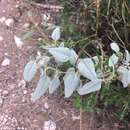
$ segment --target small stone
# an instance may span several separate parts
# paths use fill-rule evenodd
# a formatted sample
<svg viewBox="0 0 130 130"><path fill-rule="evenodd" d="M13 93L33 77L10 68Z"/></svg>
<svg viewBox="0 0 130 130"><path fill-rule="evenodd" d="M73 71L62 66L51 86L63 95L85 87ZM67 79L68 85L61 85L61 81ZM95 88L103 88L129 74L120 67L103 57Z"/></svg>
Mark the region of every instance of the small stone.
<svg viewBox="0 0 130 130"><path fill-rule="evenodd" d="M72 119L73 121L78 120L80 120L80 115L76 116L73 114L72 115Z"/></svg>
<svg viewBox="0 0 130 130"><path fill-rule="evenodd" d="M26 87L26 83L25 80L21 80L18 85L18 87L26 88L24 87Z"/></svg>
<svg viewBox="0 0 130 130"><path fill-rule="evenodd" d="M49 109L49 106L47 102L45 102L44 105L45 109Z"/></svg>
<svg viewBox="0 0 130 130"><path fill-rule="evenodd" d="M3 23L5 22L6 18L4 16L0 18L0 22Z"/></svg>
<svg viewBox="0 0 130 130"><path fill-rule="evenodd" d="M5 11L7 10L2 10L3 13L7 12Z"/></svg>
<svg viewBox="0 0 130 130"><path fill-rule="evenodd" d="M25 23L23 26L23 28L29 28L30 24L31 23Z"/></svg>
<svg viewBox="0 0 130 130"><path fill-rule="evenodd" d="M25 97L23 97L22 102L25 103L26 101Z"/></svg>
<svg viewBox="0 0 130 130"><path fill-rule="evenodd" d="M0 37L0 41L1 43L4 39L1 35Z"/></svg>
<svg viewBox="0 0 130 130"><path fill-rule="evenodd" d="M12 98L16 97L15 96L15 94L12 94Z"/></svg>
<svg viewBox="0 0 130 130"><path fill-rule="evenodd" d="M19 39L19 37L15 35L14 38L14 40L18 48L21 49L23 45L23 43L21 39L20 37Z"/></svg>
<svg viewBox="0 0 130 130"><path fill-rule="evenodd" d="M8 53L7 52L3 55L8 56Z"/></svg>
<svg viewBox="0 0 130 130"><path fill-rule="evenodd" d="M56 130L56 126L55 122L54 122L50 120L49 121L45 121L44 124L44 128L42 129L47 130Z"/></svg>
<svg viewBox="0 0 130 130"><path fill-rule="evenodd" d="M2 96L6 96L10 93L6 90L4 90L2 94L4 95Z"/></svg>
<svg viewBox="0 0 130 130"><path fill-rule="evenodd" d="M5 57L1 65L2 66L6 66L10 65L10 59L9 59L6 57Z"/></svg>
<svg viewBox="0 0 130 130"><path fill-rule="evenodd" d="M9 18L6 20L5 21L6 26L10 27L14 24L14 20L11 18Z"/></svg>
<svg viewBox="0 0 130 130"><path fill-rule="evenodd" d="M27 90L24 90L23 93L25 96L27 94Z"/></svg>
<svg viewBox="0 0 130 130"><path fill-rule="evenodd" d="M0 94L2 91L2 89L0 89Z"/></svg>
<svg viewBox="0 0 130 130"><path fill-rule="evenodd" d="M17 4L16 3L15 8L18 8L19 6L19 4Z"/></svg>
<svg viewBox="0 0 130 130"><path fill-rule="evenodd" d="M0 108L3 104L3 99L4 98L0 97Z"/></svg>

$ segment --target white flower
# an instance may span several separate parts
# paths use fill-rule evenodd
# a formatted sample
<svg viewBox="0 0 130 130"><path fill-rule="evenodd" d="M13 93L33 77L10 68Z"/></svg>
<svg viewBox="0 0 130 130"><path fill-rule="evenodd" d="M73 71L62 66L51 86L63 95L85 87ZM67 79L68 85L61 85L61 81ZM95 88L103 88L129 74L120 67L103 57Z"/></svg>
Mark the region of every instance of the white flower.
<svg viewBox="0 0 130 130"><path fill-rule="evenodd" d="M115 42L114 42L110 44L111 49L117 53L118 53L120 49L119 48L118 44Z"/></svg>

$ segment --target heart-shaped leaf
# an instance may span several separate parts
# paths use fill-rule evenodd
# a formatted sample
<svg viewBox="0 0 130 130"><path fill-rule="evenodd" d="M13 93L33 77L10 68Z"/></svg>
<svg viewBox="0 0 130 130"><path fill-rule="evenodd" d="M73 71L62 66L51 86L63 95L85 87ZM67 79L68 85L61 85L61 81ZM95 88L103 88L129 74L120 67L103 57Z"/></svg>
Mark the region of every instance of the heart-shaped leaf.
<svg viewBox="0 0 130 130"><path fill-rule="evenodd" d="M53 31L51 37L52 39L56 41L60 39L61 32L60 31L60 27L56 27Z"/></svg>
<svg viewBox="0 0 130 130"><path fill-rule="evenodd" d="M115 42L114 42L110 44L112 50L116 52L117 54L120 50L118 44Z"/></svg>
<svg viewBox="0 0 130 130"><path fill-rule="evenodd" d="M65 89L65 97L70 97L75 90L77 89L77 86L78 88L80 84L80 80L78 74L76 73L74 68L70 68L70 70L69 68L66 74L63 79L64 79Z"/></svg>
<svg viewBox="0 0 130 130"><path fill-rule="evenodd" d="M99 79L98 79L94 81L91 81L87 83L81 87L77 89L77 90L80 95L84 95L97 91L101 89L101 82L103 82Z"/></svg>
<svg viewBox="0 0 130 130"><path fill-rule="evenodd" d="M128 50L125 50L125 55L124 64L129 65L130 59L130 54Z"/></svg>
<svg viewBox="0 0 130 130"><path fill-rule="evenodd" d="M31 81L35 74L37 70L37 63L36 62L31 60L32 61L29 61L26 65L24 69L23 76L24 76L24 80L29 82L30 81Z"/></svg>
<svg viewBox="0 0 130 130"><path fill-rule="evenodd" d="M130 70L129 70L126 68L122 66L120 66L117 71L118 71L119 75L119 79L120 79L123 85L123 87L128 87L128 86L130 83Z"/></svg>
<svg viewBox="0 0 130 130"><path fill-rule="evenodd" d="M49 88L50 82L50 78L48 76L47 77L45 73L43 76L41 76L36 88L33 94L32 95L31 99L32 101L36 101L38 99L43 95L44 95L48 88Z"/></svg>
<svg viewBox="0 0 130 130"><path fill-rule="evenodd" d="M117 64L119 58L114 54L109 58L109 62L108 63L109 67L112 67Z"/></svg>
<svg viewBox="0 0 130 130"><path fill-rule="evenodd" d="M75 64L78 58L78 56L74 50L72 48L70 51L71 55L70 58L70 62L72 65L76 65Z"/></svg>
<svg viewBox="0 0 130 130"><path fill-rule="evenodd" d="M60 62L64 62L69 61L71 54L70 49L66 47L59 47L57 48L49 48L49 53L52 54L56 61Z"/></svg>
<svg viewBox="0 0 130 130"><path fill-rule="evenodd" d="M97 74L96 74L94 65L93 61L89 58L84 58L86 59L81 59L79 63L78 64L78 69L81 74L85 77L91 80L93 80L97 79Z"/></svg>
<svg viewBox="0 0 130 130"><path fill-rule="evenodd" d="M60 81L58 77L54 77L51 82L49 86L49 93L51 94L59 87L60 83Z"/></svg>

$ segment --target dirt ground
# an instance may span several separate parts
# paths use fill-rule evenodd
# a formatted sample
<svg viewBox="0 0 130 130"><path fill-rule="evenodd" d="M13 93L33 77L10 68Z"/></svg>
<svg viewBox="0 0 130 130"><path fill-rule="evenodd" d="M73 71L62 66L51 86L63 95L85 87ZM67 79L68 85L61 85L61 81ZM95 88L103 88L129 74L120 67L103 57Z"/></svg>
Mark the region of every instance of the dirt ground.
<svg viewBox="0 0 130 130"><path fill-rule="evenodd" d="M14 36L21 37L21 31L26 29L29 22L26 12L19 12L18 6L23 1L13 0L0 0L0 65L0 122L0 130L79 130L79 111L72 106L71 102L67 100L61 99L61 95L58 95L58 92L51 96L46 95L39 100L34 103L30 100L31 93L35 90L36 81L35 80L31 83L26 83L23 79L23 70L24 66L32 55L36 54L37 50L37 44L35 40L27 41L24 40L21 48L15 43ZM91 116L84 113L83 130L94 130L89 126L91 120ZM99 130L117 130L119 129L110 128L106 126L101 126L96 129ZM46 126L51 122L50 129Z"/></svg>

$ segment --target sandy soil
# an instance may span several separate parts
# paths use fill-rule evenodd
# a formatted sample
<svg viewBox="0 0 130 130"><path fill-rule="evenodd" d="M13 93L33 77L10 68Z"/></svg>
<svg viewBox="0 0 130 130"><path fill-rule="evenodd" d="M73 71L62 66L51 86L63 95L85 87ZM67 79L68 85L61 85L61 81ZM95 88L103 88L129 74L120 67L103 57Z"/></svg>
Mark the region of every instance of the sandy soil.
<svg viewBox="0 0 130 130"><path fill-rule="evenodd" d="M0 130L49 130L46 128L44 128L48 121L54 123L54 126L50 130L79 130L79 123L78 112L74 111L70 106L68 102L61 106L62 100L59 104L59 99L55 97L48 99L48 96L43 97L38 101L33 104L30 100L30 94L34 91L35 87L35 81L27 85L23 79L23 69L30 56L36 54L37 51L36 42L31 40L31 42L27 41L23 41L23 45L20 49L16 44L14 40L15 35L19 37L21 36L21 30L25 29L24 25L29 22L25 11L21 16L18 7L21 2L14 0L1 0L0 3L0 64L1 62L0 71ZM77 114L77 119L74 121L72 121L72 114ZM7 25L10 18L13 22L9 22L9 26ZM55 127L56 124L56 129Z"/></svg>

